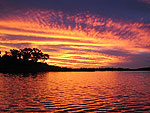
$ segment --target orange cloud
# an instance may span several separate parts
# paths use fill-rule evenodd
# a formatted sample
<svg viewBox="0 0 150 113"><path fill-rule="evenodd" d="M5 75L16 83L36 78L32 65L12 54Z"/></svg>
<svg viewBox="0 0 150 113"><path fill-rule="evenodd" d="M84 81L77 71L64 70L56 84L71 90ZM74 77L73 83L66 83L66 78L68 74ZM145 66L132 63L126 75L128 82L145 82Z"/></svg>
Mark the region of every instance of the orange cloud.
<svg viewBox="0 0 150 113"><path fill-rule="evenodd" d="M96 15L85 14L83 15L79 14L74 16L66 15L61 12L49 11L37 11L31 10L25 13L24 12L24 17L19 15L20 13L16 16L11 15L6 17L0 18L0 40L1 50L4 51L4 47L8 49L16 47L17 48L24 44L28 44L32 47L37 47L41 49L45 52L50 54L50 58L47 62L50 64L54 65L72 67L93 67L108 66L112 66L112 63L120 63L126 62L129 54L139 54L142 52L149 52L150 45L150 33L148 32L150 29L146 26L150 26L149 24L118 21L119 22L113 21L114 20L95 16ZM120 52L121 56L117 54L117 51ZM110 52L114 50L114 53ZM25 36L26 38L21 39Z"/></svg>

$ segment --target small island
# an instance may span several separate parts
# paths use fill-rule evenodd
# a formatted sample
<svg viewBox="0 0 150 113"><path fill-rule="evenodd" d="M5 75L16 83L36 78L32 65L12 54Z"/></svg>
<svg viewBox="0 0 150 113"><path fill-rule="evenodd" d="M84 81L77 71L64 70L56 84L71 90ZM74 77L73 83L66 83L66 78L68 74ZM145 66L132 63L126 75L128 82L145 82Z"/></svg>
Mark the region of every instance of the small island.
<svg viewBox="0 0 150 113"><path fill-rule="evenodd" d="M44 54L40 49L36 48L26 48L22 49L18 49L20 50L15 49L11 49L9 52L5 51L5 54L1 55L0 54L0 72L13 72L18 73L23 72L21 73L26 72L43 72L48 71L52 70L50 71L55 71L59 69L59 67L54 66L50 66L46 63L43 62L48 59L49 59L49 55L48 54ZM1 51L0 53L1 54ZM42 62L39 62L40 61Z"/></svg>
<svg viewBox="0 0 150 113"><path fill-rule="evenodd" d="M47 72L51 71L55 72L68 71L150 71L150 67L140 68L136 69L124 68L79 68L73 69L71 68L61 67L49 65L46 62L45 64L45 60L49 59L49 55L48 54L44 54L40 49L36 48L26 48L22 49L18 49L20 50L15 49L11 49L9 52L5 51L5 54L1 55L1 51L0 54L0 72L5 73L18 73L41 72Z"/></svg>

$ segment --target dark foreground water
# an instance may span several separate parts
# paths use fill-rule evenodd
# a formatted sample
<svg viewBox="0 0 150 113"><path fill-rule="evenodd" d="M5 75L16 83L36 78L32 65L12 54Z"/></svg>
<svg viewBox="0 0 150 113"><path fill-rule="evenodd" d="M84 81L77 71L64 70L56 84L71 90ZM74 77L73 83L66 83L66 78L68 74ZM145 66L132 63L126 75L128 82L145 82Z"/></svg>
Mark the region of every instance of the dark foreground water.
<svg viewBox="0 0 150 113"><path fill-rule="evenodd" d="M143 112L150 113L150 72L49 72L47 73L30 74L22 75L17 75L19 76L8 74L4 74L0 73L0 112Z"/></svg>

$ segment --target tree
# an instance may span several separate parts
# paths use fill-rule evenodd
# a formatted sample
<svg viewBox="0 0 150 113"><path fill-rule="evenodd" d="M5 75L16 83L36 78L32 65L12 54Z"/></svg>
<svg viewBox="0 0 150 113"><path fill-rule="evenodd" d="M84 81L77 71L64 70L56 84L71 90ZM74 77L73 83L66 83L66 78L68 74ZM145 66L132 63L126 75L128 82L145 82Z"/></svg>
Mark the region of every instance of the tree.
<svg viewBox="0 0 150 113"><path fill-rule="evenodd" d="M31 54L33 50L30 48L23 48L25 49L20 49L20 54L23 60L27 61L31 60Z"/></svg>
<svg viewBox="0 0 150 113"><path fill-rule="evenodd" d="M37 62L37 61L42 59L45 60L49 59L49 55L48 54L44 54L40 49L36 48L30 49L32 48L23 48L25 49L21 49L21 54L24 60L31 60L35 62Z"/></svg>
<svg viewBox="0 0 150 113"><path fill-rule="evenodd" d="M11 56L16 59L21 59L21 54L19 50L11 49L10 52L11 52Z"/></svg>
<svg viewBox="0 0 150 113"><path fill-rule="evenodd" d="M43 54L42 58L43 60L44 61L48 59L49 59L49 55L47 54Z"/></svg>
<svg viewBox="0 0 150 113"><path fill-rule="evenodd" d="M4 55L1 57L4 57L8 59L9 56L9 59L18 59L26 61L31 61L29 60L36 62L39 60L44 60L44 61L48 59L49 59L49 55L48 54L44 54L40 49L36 48L30 49L32 48L26 48L18 50L16 49L11 49L10 52L8 52L6 51ZM1 55L1 51L0 53Z"/></svg>

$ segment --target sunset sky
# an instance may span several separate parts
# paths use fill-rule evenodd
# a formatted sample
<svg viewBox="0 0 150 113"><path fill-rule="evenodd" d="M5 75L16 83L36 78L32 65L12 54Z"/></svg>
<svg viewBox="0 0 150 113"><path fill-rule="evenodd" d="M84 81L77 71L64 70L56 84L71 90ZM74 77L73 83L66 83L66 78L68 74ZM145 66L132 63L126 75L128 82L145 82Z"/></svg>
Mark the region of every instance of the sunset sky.
<svg viewBox="0 0 150 113"><path fill-rule="evenodd" d="M47 60L48 64L57 66L77 68L84 67L92 68L103 67L120 67L127 68L125 67L134 68L145 67L150 66L150 0L0 0L0 51L4 52L14 48L14 49L18 49L28 47L35 47L41 49L45 53L49 54L51 59Z"/></svg>

